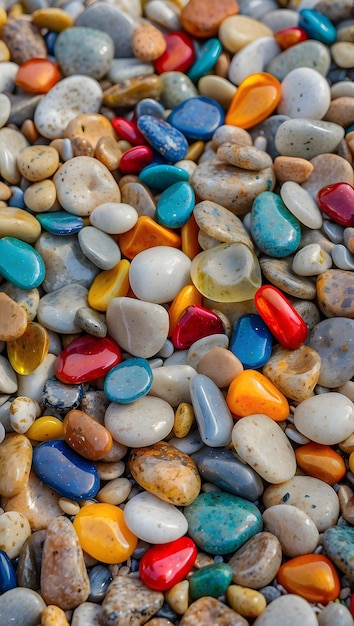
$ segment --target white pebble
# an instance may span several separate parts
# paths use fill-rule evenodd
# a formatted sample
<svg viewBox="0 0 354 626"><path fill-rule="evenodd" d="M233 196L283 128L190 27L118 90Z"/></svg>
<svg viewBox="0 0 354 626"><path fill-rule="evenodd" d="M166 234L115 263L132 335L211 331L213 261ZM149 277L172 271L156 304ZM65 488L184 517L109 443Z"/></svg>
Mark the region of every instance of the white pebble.
<svg viewBox="0 0 354 626"><path fill-rule="evenodd" d="M11 404L9 409L10 413L10 422L13 430L20 434L25 434L37 417L39 417L41 413L40 407L37 401L28 397L18 396Z"/></svg>
<svg viewBox="0 0 354 626"><path fill-rule="evenodd" d="M26 540L31 534L31 527L26 517L22 513L15 511L8 511L0 515L0 541L1 549L5 551L10 559L16 558L19 554Z"/></svg>
<svg viewBox="0 0 354 626"><path fill-rule="evenodd" d="M308 398L302 402L295 408L294 417L294 423L296 428L303 434L311 440L318 443L326 445L334 445L346 439L354 430L354 404L348 397L336 392L328 392Z"/></svg>
<svg viewBox="0 0 354 626"><path fill-rule="evenodd" d="M184 286L191 283L190 273L191 261L188 256L178 249L170 246L157 246L145 250L137 254L131 262L129 276L130 285L137 298L149 302L157 303L161 304L171 302Z"/></svg>
<svg viewBox="0 0 354 626"><path fill-rule="evenodd" d="M124 513L125 521L129 529L140 539L149 543L158 544L163 544L167 542L173 541L183 536L188 531L188 524L186 519L182 512L176 507L147 492L142 492L129 500L124 509Z"/></svg>
<svg viewBox="0 0 354 626"><path fill-rule="evenodd" d="M110 403L106 410L105 417L105 426L111 434L114 440L128 447L136 447L152 445L162 440L169 434L173 427L174 419L174 413L172 408L169 403L162 399L150 396L145 396L135 401L128 404Z"/></svg>
<svg viewBox="0 0 354 626"><path fill-rule="evenodd" d="M112 202L108 202L96 206L90 215L90 222L92 225L108 234L120 234L126 232L134 227L138 219L138 213L134 207L126 203Z"/></svg>
<svg viewBox="0 0 354 626"><path fill-rule="evenodd" d="M303 225L311 229L321 229L323 221L321 213L316 203L313 199L309 192L296 182L292 181L287 181L282 184L280 191L281 198L288 209Z"/></svg>
<svg viewBox="0 0 354 626"><path fill-rule="evenodd" d="M266 530L274 534L278 539L282 547L283 552L288 556L293 557L313 553L319 542L319 533L312 519L303 511L295 506L287 506L286 503L272 506L264 511L263 516L264 525Z"/></svg>

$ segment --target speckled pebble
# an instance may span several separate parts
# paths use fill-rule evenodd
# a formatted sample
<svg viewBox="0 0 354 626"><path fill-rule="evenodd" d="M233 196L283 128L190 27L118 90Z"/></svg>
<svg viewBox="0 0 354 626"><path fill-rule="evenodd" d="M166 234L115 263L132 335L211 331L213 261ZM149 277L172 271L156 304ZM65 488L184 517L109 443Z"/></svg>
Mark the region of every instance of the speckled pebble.
<svg viewBox="0 0 354 626"><path fill-rule="evenodd" d="M233 571L233 582L253 589L260 589L271 582L275 577L281 563L282 557L282 552L280 543L276 536L270 532L263 531L258 533L246 542L230 559L229 564Z"/></svg>
<svg viewBox="0 0 354 626"><path fill-rule="evenodd" d="M273 348L272 355L263 368L262 372L286 397L294 400L300 402L311 395L318 381L321 367L321 359L318 353L314 349L307 346L301 346L295 350L289 350L279 345Z"/></svg>
<svg viewBox="0 0 354 626"><path fill-rule="evenodd" d="M349 610L346 606L341 603L334 602L327 605L318 615L318 620L319 626L332 626L334 623L337 626L352 626L353 622L353 619Z"/></svg>
<svg viewBox="0 0 354 626"><path fill-rule="evenodd" d="M327 80L318 70L307 67L301 67L291 70L285 77L282 82L282 95L277 109L279 114L287 115L292 118L305 118L319 120L323 118L329 107L331 100L330 88Z"/></svg>
<svg viewBox="0 0 354 626"><path fill-rule="evenodd" d="M218 626L248 626L248 622L238 613L230 608L224 603L217 599L210 596L206 596L197 600L191 604L183 616L179 626L208 626L215 623L216 618L217 620Z"/></svg>
<svg viewBox="0 0 354 626"><path fill-rule="evenodd" d="M40 594L35 591L24 587L18 587L4 592L0 597L0 611L3 626L13 626L14 620L22 626L37 626L40 622L42 612L46 605Z"/></svg>
<svg viewBox="0 0 354 626"><path fill-rule="evenodd" d="M108 71L114 55L114 42L110 35L94 28L75 26L64 30L59 34L55 42L54 51L56 59L64 76L70 76L76 74L86 75L98 80L102 78Z"/></svg>
<svg viewBox="0 0 354 626"><path fill-rule="evenodd" d="M314 552L319 542L319 533L312 519L306 513L295 506L286 506L286 503L272 506L266 509L263 514L264 525L266 530L274 534L278 539L285 555L292 557L298 556L304 554L309 554Z"/></svg>
<svg viewBox="0 0 354 626"><path fill-rule="evenodd" d="M300 276L292 270L293 259L292 255L286 258L278 259L264 256L260 258L260 264L263 274L270 282L283 291L291 296L308 300L313 300L316 295L316 286L310 278Z"/></svg>
<svg viewBox="0 0 354 626"><path fill-rule="evenodd" d="M38 310L38 321L43 324L46 328L59 333L67 334L80 332L81 328L75 323L75 317L77 310L87 305L87 289L79 283L72 283L72 284L62 287L50 293L44 295L40 300Z"/></svg>
<svg viewBox="0 0 354 626"><path fill-rule="evenodd" d="M143 624L151 617L157 613L162 606L164 599L164 595L160 592L151 590L138 579L126 576L116 576L110 585L102 604L102 614L104 622L113 626L121 626L129 623L135 626L139 626Z"/></svg>
<svg viewBox="0 0 354 626"><path fill-rule="evenodd" d="M27 519L23 514L16 511L10 511L0 514L0 543L3 549L11 560L19 556L21 550L26 540L31 534L31 528Z"/></svg>
<svg viewBox="0 0 354 626"><path fill-rule="evenodd" d="M281 155L299 157L309 159L326 152L334 152L344 136L344 129L337 124L321 120L303 119L294 119L285 120L279 127L275 136L275 144L277 149Z"/></svg>

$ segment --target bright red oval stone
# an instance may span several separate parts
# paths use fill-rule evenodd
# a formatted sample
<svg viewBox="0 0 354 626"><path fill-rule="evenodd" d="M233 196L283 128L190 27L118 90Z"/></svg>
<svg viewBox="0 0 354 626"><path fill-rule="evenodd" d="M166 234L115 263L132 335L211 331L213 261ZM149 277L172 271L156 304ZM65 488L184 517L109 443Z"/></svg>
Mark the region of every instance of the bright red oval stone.
<svg viewBox="0 0 354 626"><path fill-rule="evenodd" d="M172 342L175 348L183 350L188 348L196 341L201 338L215 334L224 334L225 330L221 318L214 312L199 305L190 305L185 309L174 328L171 337Z"/></svg>
<svg viewBox="0 0 354 626"><path fill-rule="evenodd" d="M153 152L151 148L146 145L138 145L140 146L135 146L124 152L120 160L119 164L119 168L122 173L127 174L131 174L138 173L145 167L150 164L153 158Z"/></svg>
<svg viewBox="0 0 354 626"><path fill-rule="evenodd" d="M140 577L143 583L150 588L157 591L166 591L185 578L192 568L197 556L197 549L193 540L185 536L174 541L163 544L155 545L146 552L141 559L139 567Z"/></svg>
<svg viewBox="0 0 354 626"><path fill-rule="evenodd" d="M111 122L114 129L118 136L122 139L126 140L134 146L147 144L145 138L139 130L136 124L130 120L122 117L115 117Z"/></svg>
<svg viewBox="0 0 354 626"><path fill-rule="evenodd" d="M191 67L195 60L195 52L192 39L185 32L176 31L167 34L165 37L166 43L166 50L154 63L156 73L160 74L169 71L175 71L186 72Z"/></svg>
<svg viewBox="0 0 354 626"><path fill-rule="evenodd" d="M290 47L308 39L308 35L306 31L299 27L294 26L294 27L285 28L278 31L274 34L274 38L282 49L286 49Z"/></svg>
<svg viewBox="0 0 354 626"><path fill-rule="evenodd" d="M55 374L59 380L65 383L73 384L91 381L105 375L114 366L121 362L122 358L120 348L116 342L109 337L99 338L89 335L83 335L71 341L58 357L55 366Z"/></svg>
<svg viewBox="0 0 354 626"><path fill-rule="evenodd" d="M60 79L60 72L58 66L48 59L42 58L32 58L22 63L14 79L15 84L28 93L37 94L43 94L48 92Z"/></svg>
<svg viewBox="0 0 354 626"><path fill-rule="evenodd" d="M264 285L257 290L254 299L256 307L260 315L272 333L283 347L290 349L296 349L302 345L306 339L308 334L308 327L305 321L299 314L282 292L272 285Z"/></svg>
<svg viewBox="0 0 354 626"><path fill-rule="evenodd" d="M354 187L348 183L342 182L326 186L319 190L317 197L320 209L335 222L346 227L354 227Z"/></svg>

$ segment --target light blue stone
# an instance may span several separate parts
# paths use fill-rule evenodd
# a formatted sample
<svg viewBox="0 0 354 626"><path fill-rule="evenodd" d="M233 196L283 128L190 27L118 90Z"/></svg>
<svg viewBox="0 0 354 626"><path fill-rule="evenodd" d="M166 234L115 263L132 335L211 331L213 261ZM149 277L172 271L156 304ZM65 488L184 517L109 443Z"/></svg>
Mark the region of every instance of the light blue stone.
<svg viewBox="0 0 354 626"><path fill-rule="evenodd" d="M69 235L74 234L80 231L84 224L83 218L71 214L65 211L55 211L53 212L37 214L36 217L44 229L49 232L56 235Z"/></svg>
<svg viewBox="0 0 354 626"><path fill-rule="evenodd" d="M225 117L225 113L220 104L211 98L203 96L197 96L185 100L175 107L166 120L173 126L183 133L189 139L194 140L209 141L219 126L223 125Z"/></svg>
<svg viewBox="0 0 354 626"><path fill-rule="evenodd" d="M11 192L11 196L7 202L8 206L27 210L27 208L24 201L24 189L23 191L20 187L14 186L10 186Z"/></svg>
<svg viewBox="0 0 354 626"><path fill-rule="evenodd" d="M215 563L202 567L189 577L189 589L192 600L207 596L211 596L217 598L226 593L226 591L232 580L233 573L231 567L225 563Z"/></svg>
<svg viewBox="0 0 354 626"><path fill-rule="evenodd" d="M76 74L89 76L99 81L109 70L114 54L114 43L112 37L101 30L87 27L73 26L60 32L54 45L54 53L58 64L64 76L70 76Z"/></svg>
<svg viewBox="0 0 354 626"><path fill-rule="evenodd" d="M150 144L168 161L174 163L185 158L187 154L189 147L186 137L178 130L166 121L161 119L156 118L150 115L142 115L137 122L138 128Z"/></svg>
<svg viewBox="0 0 354 626"><path fill-rule="evenodd" d="M39 286L43 282L45 275L45 266L41 256L31 245L19 239L12 237L4 237L0 239L0 274L7 280L16 286L26 290L31 290Z"/></svg>
<svg viewBox="0 0 354 626"><path fill-rule="evenodd" d="M51 376L46 382L43 387L42 400L45 406L61 413L66 413L74 409L78 408L83 395L83 386L80 384L67 384L62 382L54 376Z"/></svg>
<svg viewBox="0 0 354 626"><path fill-rule="evenodd" d="M154 165L149 165L139 172L139 179L147 186L157 191L163 191L175 183L189 180L190 174L184 169L174 165L166 164L158 164Z"/></svg>
<svg viewBox="0 0 354 626"><path fill-rule="evenodd" d="M306 31L310 39L315 39L329 46L335 42L337 37L337 32L335 26L327 16L314 9L302 9L299 14L299 22L298 26Z"/></svg>
<svg viewBox="0 0 354 626"><path fill-rule="evenodd" d="M202 47L198 58L195 62L191 67L187 73L188 77L195 83L203 76L209 73L216 63L222 51L222 46L220 41L216 38L210 38Z"/></svg>
<svg viewBox="0 0 354 626"><path fill-rule="evenodd" d="M280 195L269 191L265 191L258 195L253 203L251 213L251 233L256 246L264 253L272 257L281 258L286 257L294 253L300 244L301 234L301 228L299 222L290 212L285 205Z"/></svg>
<svg viewBox="0 0 354 626"><path fill-rule="evenodd" d="M262 516L257 506L242 498L223 492L200 493L191 505L184 508L184 514L188 522L188 534L201 549L212 554L230 554L235 552L248 540L262 530L263 526Z"/></svg>
<svg viewBox="0 0 354 626"><path fill-rule="evenodd" d="M150 115L160 119L164 119L165 115L165 109L161 103L151 98L144 98L137 103L134 110L134 115L137 120L139 118L143 115Z"/></svg>
<svg viewBox="0 0 354 626"><path fill-rule="evenodd" d="M174 184L167 188L161 195L158 200L156 207L156 218L158 223L169 228L175 229L183 226L191 216L195 205L195 194L191 185L187 181L182 181Z"/></svg>
<svg viewBox="0 0 354 626"><path fill-rule="evenodd" d="M139 357L135 357L126 360L111 369L105 377L104 387L104 391L109 400L117 403L126 404L134 401L144 396L150 391L153 380L153 375L151 367L146 359Z"/></svg>
<svg viewBox="0 0 354 626"><path fill-rule="evenodd" d="M354 580L354 528L350 526L334 526L329 528L324 532L322 540L323 546L327 555L340 571L347 575L352 580Z"/></svg>
<svg viewBox="0 0 354 626"><path fill-rule="evenodd" d="M219 447L228 445L231 441L231 434L234 424L232 416L221 391L213 381L205 375L197 374L192 380L190 384L190 391L193 408L201 439L207 445L211 447Z"/></svg>
<svg viewBox="0 0 354 626"><path fill-rule="evenodd" d="M257 369L262 367L269 360L272 350L272 335L261 317L257 314L245 314L238 319L233 328L229 349L242 363L245 369Z"/></svg>

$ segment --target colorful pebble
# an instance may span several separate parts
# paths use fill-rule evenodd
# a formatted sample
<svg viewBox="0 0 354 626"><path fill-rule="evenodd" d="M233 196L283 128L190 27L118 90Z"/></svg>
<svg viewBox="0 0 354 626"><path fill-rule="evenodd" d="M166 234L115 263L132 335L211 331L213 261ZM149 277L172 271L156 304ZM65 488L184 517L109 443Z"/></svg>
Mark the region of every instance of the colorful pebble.
<svg viewBox="0 0 354 626"><path fill-rule="evenodd" d="M197 554L197 549L193 540L188 537L181 537L180 539L150 548L143 556L140 562L139 571L142 582L155 591L164 591L169 589L177 583L184 579L193 567Z"/></svg>

